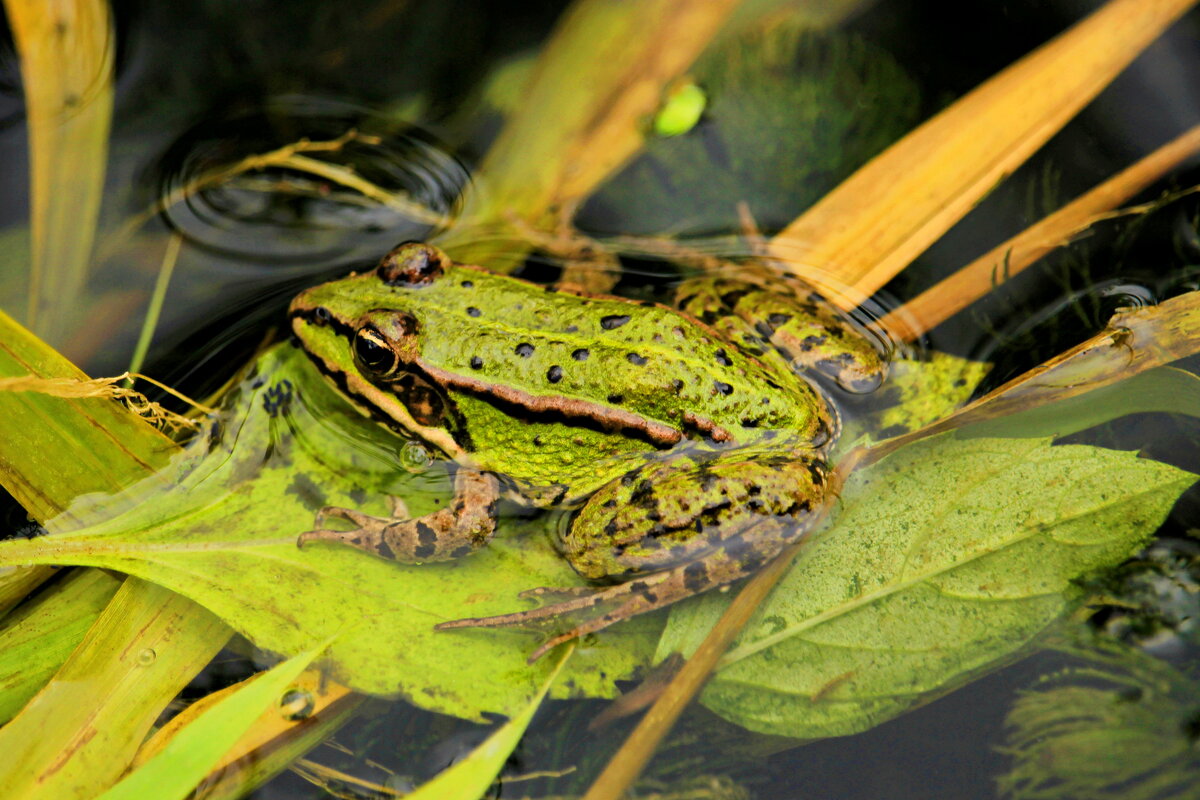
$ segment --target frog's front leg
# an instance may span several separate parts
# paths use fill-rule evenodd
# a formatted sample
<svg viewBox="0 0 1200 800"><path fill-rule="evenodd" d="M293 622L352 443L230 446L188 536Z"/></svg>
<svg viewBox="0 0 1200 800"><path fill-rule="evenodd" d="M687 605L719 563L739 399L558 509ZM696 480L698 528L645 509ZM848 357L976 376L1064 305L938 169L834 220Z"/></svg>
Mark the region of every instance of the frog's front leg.
<svg viewBox="0 0 1200 800"><path fill-rule="evenodd" d="M346 544L382 557L407 562L418 562L448 560L466 555L489 541L495 529L497 505L500 493L498 482L494 475L460 468L454 477L454 496L447 507L416 518L376 517L353 510L336 507L324 507L318 514L316 523L319 528L300 534L297 543L300 547L314 541L331 541ZM332 517L346 520L359 527L351 530L335 530L324 528L324 520Z"/></svg>
<svg viewBox="0 0 1200 800"><path fill-rule="evenodd" d="M533 653L531 662L557 644L747 576L769 561L788 543L803 535L823 513L830 495L827 466L810 450L786 449L769 443L724 451L691 453L637 469L597 491L576 515L564 543L567 558L581 575L594 581L619 579L622 583L528 611L492 617L457 620L441 624L437 629L541 625L582 617L582 621L549 640Z"/></svg>

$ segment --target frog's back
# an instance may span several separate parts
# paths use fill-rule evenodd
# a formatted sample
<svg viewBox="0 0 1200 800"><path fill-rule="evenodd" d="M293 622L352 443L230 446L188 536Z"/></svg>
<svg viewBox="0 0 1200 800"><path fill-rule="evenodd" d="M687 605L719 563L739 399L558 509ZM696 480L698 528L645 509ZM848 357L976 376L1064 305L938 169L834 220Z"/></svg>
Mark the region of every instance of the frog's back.
<svg viewBox="0 0 1200 800"><path fill-rule="evenodd" d="M455 265L434 285L422 288L422 363L445 374L465 376L464 388L494 403L527 406L527 418L608 430L668 447L683 438L731 442L753 441L769 430L784 430L816 442L828 436L824 400L807 382L792 372L773 369L693 318L661 305L553 291L516 279Z"/></svg>

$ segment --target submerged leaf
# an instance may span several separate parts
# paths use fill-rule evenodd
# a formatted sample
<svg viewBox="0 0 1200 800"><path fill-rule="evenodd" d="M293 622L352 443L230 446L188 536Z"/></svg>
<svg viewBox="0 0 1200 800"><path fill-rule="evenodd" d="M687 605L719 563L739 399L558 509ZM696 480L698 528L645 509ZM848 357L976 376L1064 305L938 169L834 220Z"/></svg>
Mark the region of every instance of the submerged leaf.
<svg viewBox="0 0 1200 800"><path fill-rule="evenodd" d="M704 55L692 70L692 79L705 96L702 119L684 134L649 140L643 153L589 199L581 215L584 224L629 233L713 234L739 229L738 203L745 203L759 227L775 231L913 125L919 104L916 87L889 54L861 39L842 33L815 35L806 16L799 11L790 21L731 38Z"/></svg>
<svg viewBox="0 0 1200 800"><path fill-rule="evenodd" d="M924 360L896 359L890 363L886 382L876 391L862 398L867 407L849 420L842 441L853 441L862 429L876 440L917 430L948 415L966 402L990 369L991 365L931 350Z"/></svg>
<svg viewBox="0 0 1200 800"><path fill-rule="evenodd" d="M475 719L485 711L509 713L535 693L544 669L530 670L524 662L536 640L516 631L434 632L438 621L520 609L519 591L540 586L579 585L581 581L541 536L519 536L521 526L507 522L492 545L460 561L420 565L395 564L340 545L317 543L300 550L296 536L312 527L316 510L327 504L384 514L386 494L402 495L412 513L424 513L443 500L448 481L440 469L416 476L405 470L404 440L385 433L342 400L299 351L285 344L259 358L258 370L236 391L228 414L178 459L172 470L149 481L149 494L135 490L105 502L127 510L108 521L27 541L0 542L0 563L83 563L121 570L168 587L208 608L263 649L293 655L336 635L327 657L335 678L358 690L379 694L402 694L421 707ZM615 681L649 659L651 621L635 623L578 652L555 691L592 695L612 695ZM76 507L75 516L100 515L104 510Z"/></svg>
<svg viewBox="0 0 1200 800"><path fill-rule="evenodd" d="M902 449L848 479L833 526L808 545L723 662L703 694L703 703L727 718L758 731L800 737L841 735L867 729L1012 657L1039 632L1069 609L1081 593L1071 582L1084 573L1122 561L1154 531L1178 495L1194 481L1192 474L1131 454L1078 445L1052 446L1049 439L957 439L939 436ZM708 595L675 610L660 645L659 656L695 648L722 609L722 598Z"/></svg>
<svg viewBox="0 0 1200 800"><path fill-rule="evenodd" d="M1026 800L1151 800L1193 797L1200 782L1200 753L1194 743L1200 712L1200 685L1166 664L1135 650L1118 650L1111 645L1091 657L1107 665L1102 668L1074 668L1044 679L1037 688L1021 694L1006 718L1006 742L1002 750L1013 757L1012 770L998 780L1002 796Z"/></svg>

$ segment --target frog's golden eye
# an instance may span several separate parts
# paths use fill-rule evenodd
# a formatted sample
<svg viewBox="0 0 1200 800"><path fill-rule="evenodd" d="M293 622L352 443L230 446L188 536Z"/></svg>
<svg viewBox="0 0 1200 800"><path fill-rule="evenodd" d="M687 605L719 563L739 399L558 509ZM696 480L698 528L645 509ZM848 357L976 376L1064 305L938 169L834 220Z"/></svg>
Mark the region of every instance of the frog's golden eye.
<svg viewBox="0 0 1200 800"><path fill-rule="evenodd" d="M354 347L355 357L361 365L371 372L381 377L386 377L395 372L399 364L399 358L383 336L374 328L364 326L358 330L355 336Z"/></svg>
<svg viewBox="0 0 1200 800"><path fill-rule="evenodd" d="M449 258L437 248L427 244L416 242L407 242L396 247L383 258L376 272L384 283L390 286L403 286L410 287L427 285L443 274Z"/></svg>

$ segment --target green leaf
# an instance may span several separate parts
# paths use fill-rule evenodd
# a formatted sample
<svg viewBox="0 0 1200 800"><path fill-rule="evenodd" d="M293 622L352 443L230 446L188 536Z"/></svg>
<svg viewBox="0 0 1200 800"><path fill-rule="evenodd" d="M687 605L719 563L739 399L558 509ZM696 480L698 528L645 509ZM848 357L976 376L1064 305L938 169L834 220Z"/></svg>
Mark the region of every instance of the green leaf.
<svg viewBox="0 0 1200 800"><path fill-rule="evenodd" d="M468 558L439 564L401 565L335 544L296 545L296 535L312 527L316 510L327 504L384 514L386 494L402 495L412 513L424 513L444 501L449 482L441 468L417 476L406 471L402 440L384 432L343 401L298 350L284 344L260 358L256 372L235 392L231 408L211 435L202 436L161 475L104 504L125 510L107 521L30 540L0 542L0 563L72 563L117 569L163 585L205 606L262 648L291 656L336 635L328 655L334 678L355 689L376 694L403 695L421 707L478 720L484 711L510 713L534 694L549 666L528 667L524 661L539 640L527 633L509 630L434 632L437 621L523 609L517 592L539 586L583 585L539 530L507 520L494 543ZM610 696L615 682L648 661L658 621L637 621L577 653L556 693ZM90 509L81 505L71 510L75 518L110 514L103 506Z"/></svg>
<svg viewBox="0 0 1200 800"><path fill-rule="evenodd" d="M864 730L1011 658L1074 603L1081 593L1071 582L1086 573L1124 560L1156 529L1178 495L1196 479L1192 474L1132 454L1079 445L1052 446L1049 439L957 439L945 435L913 444L852 475L845 485L832 527L815 536L723 661L703 694L703 703L726 718L757 731L803 738L841 735ZM712 594L676 608L660 643L659 658L675 650L691 652L716 619L725 603Z"/></svg>
<svg viewBox="0 0 1200 800"><path fill-rule="evenodd" d="M654 118L654 133L662 137L678 136L688 132L699 122L707 102L707 97L703 89L693 83L686 83L671 93L663 107Z"/></svg>
<svg viewBox="0 0 1200 800"><path fill-rule="evenodd" d="M186 599L143 581L128 578L51 681L0 731L0 781L6 800L85 800L108 788L120 777L163 708L220 649L229 631L213 616Z"/></svg>
<svg viewBox="0 0 1200 800"><path fill-rule="evenodd" d="M0 438L0 481L35 520L43 521L61 512L75 496L89 492L116 492L164 465L174 443L113 400L98 398L61 398L33 392L0 391L0 418L3 434ZM72 377L87 379L85 373L0 311L0 377L35 376L45 378Z"/></svg>
<svg viewBox="0 0 1200 800"><path fill-rule="evenodd" d="M511 719L493 733L471 753L408 795L409 800L476 800L483 797L520 741L534 714L574 650L573 644L546 679L535 697Z"/></svg>
<svg viewBox="0 0 1200 800"><path fill-rule="evenodd" d="M319 651L314 649L300 654L259 675L240 690L223 699L198 717L172 739L161 752L100 796L99 800L141 800L152 797L158 800L182 800L204 779L210 769L271 704L280 698L293 680L311 663Z"/></svg>

